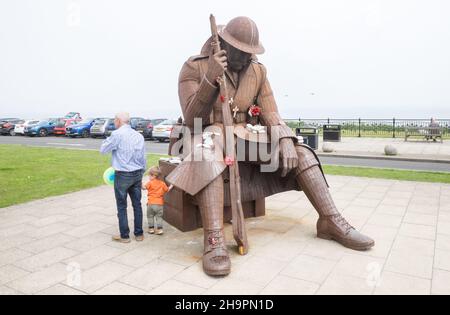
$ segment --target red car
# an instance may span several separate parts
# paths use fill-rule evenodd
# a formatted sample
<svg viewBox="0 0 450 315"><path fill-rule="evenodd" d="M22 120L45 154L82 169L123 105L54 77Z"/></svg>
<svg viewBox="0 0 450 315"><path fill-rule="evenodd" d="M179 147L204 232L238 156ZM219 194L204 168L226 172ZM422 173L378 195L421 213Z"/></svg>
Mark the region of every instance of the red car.
<svg viewBox="0 0 450 315"><path fill-rule="evenodd" d="M76 112L70 112L63 118L61 118L54 129L54 134L57 135L65 135L66 133L66 128L71 125L81 121L82 119L80 113Z"/></svg>
<svg viewBox="0 0 450 315"><path fill-rule="evenodd" d="M14 136L15 134L14 130L16 124L23 124L24 122L25 121L20 119L14 118L8 118L4 119L0 119L0 134L5 135L9 135Z"/></svg>

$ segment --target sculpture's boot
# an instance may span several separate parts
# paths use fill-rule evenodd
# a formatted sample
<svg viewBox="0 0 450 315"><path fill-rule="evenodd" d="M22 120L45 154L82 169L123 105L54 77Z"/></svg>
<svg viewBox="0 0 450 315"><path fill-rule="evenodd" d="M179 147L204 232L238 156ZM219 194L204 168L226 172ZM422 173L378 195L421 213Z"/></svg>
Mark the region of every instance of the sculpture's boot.
<svg viewBox="0 0 450 315"><path fill-rule="evenodd" d="M229 274L231 270L231 263L225 241L223 226L223 216L224 198L223 181L222 176L219 176L205 188L197 194L197 200L201 213L204 232L204 244L203 267L206 274L213 276L225 276Z"/></svg>
<svg viewBox="0 0 450 315"><path fill-rule="evenodd" d="M313 165L306 169L300 170L301 164L297 172L297 181L312 204L319 214L319 218L317 222L317 236L323 239L334 240L346 247L356 250L367 250L374 246L374 240L364 235L351 226L342 216L337 209L332 198L325 180L321 171L318 165Z"/></svg>

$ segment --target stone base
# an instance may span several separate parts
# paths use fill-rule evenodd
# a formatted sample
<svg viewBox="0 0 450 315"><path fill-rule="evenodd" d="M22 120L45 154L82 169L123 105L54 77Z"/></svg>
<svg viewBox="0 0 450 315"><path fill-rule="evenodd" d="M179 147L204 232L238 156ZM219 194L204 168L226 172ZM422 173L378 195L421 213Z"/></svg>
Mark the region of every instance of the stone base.
<svg viewBox="0 0 450 315"><path fill-rule="evenodd" d="M164 220L181 231L184 232L192 231L202 227L201 214L194 198L190 195L176 188L174 188L165 195L164 216ZM245 218L264 216L265 214L265 198L242 203ZM160 161L159 164L161 170L164 177L168 175L177 166L164 161ZM224 222L230 222L232 218L231 210L231 206L224 206ZM225 185L229 185L226 182Z"/></svg>

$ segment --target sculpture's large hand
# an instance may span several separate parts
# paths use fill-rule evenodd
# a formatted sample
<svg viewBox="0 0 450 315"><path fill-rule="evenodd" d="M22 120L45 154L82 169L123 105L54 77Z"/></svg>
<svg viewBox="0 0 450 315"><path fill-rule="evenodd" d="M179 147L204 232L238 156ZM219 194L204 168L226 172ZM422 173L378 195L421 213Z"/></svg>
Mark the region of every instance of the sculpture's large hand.
<svg viewBox="0 0 450 315"><path fill-rule="evenodd" d="M292 139L290 138L283 138L280 142L280 150L282 166L282 177L284 177L293 169L297 167L298 167L299 163L298 156Z"/></svg>
<svg viewBox="0 0 450 315"><path fill-rule="evenodd" d="M226 52L225 50L221 50L209 58L208 65L208 70L206 74L207 79L213 84L216 84L216 79L224 74L224 72L227 68L228 65L227 60Z"/></svg>

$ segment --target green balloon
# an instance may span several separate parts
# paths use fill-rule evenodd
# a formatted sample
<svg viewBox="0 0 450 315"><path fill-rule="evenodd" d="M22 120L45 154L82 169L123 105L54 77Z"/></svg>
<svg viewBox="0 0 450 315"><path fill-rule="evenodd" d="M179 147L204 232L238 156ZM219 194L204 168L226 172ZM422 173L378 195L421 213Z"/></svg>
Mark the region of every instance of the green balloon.
<svg viewBox="0 0 450 315"><path fill-rule="evenodd" d="M104 182L108 185L109 185L113 186L114 184L115 171L114 168L110 167L104 172L103 177Z"/></svg>

